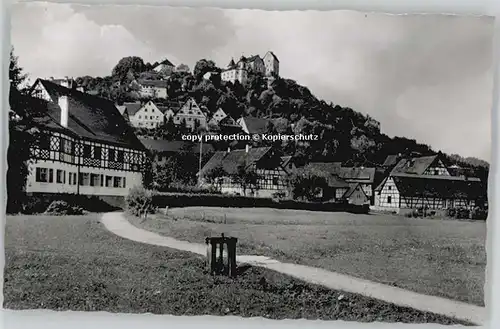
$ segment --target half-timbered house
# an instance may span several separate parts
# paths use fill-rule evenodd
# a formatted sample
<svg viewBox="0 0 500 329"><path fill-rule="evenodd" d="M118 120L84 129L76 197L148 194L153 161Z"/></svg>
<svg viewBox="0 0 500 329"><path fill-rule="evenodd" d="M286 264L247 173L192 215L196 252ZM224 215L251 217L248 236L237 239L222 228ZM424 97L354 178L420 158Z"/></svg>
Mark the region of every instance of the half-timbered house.
<svg viewBox="0 0 500 329"><path fill-rule="evenodd" d="M415 209L424 208L430 210L443 210L449 208L465 208L469 209L482 204L486 201L485 190L480 179L475 177L461 176L452 175L440 154L436 155L406 158L400 160L385 179L375 188L375 203L374 210L391 211L398 213L404 213Z"/></svg>
<svg viewBox="0 0 500 329"><path fill-rule="evenodd" d="M39 120L41 134L39 142L31 147L32 158L30 162L26 186L26 193L64 193L103 196L126 196L131 187L142 185L143 174L146 151L116 107L113 102L72 89L67 88L46 80L38 79L30 90L30 96L26 97L26 111L35 111L42 114Z"/></svg>
<svg viewBox="0 0 500 329"><path fill-rule="evenodd" d="M271 197L278 192L288 193L287 178L295 168L293 157L281 155L270 147L265 147L251 148L248 146L244 149L240 149L229 151L218 151L212 157L203 167L199 173L201 185L205 186L213 184L218 186L218 183L209 182L206 178L210 171L218 167L222 168L224 172L224 176L217 179L221 181L221 192L231 194L242 194L252 195L256 197ZM250 189L244 192L242 188L233 178L242 165L247 171L254 171L258 177L258 181L253 191Z"/></svg>

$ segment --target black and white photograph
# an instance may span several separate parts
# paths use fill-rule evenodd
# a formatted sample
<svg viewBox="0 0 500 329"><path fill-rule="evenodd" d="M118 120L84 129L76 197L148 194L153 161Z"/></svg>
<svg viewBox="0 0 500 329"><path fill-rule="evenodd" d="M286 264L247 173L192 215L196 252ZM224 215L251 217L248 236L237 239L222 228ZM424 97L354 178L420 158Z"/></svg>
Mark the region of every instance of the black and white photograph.
<svg viewBox="0 0 500 329"><path fill-rule="evenodd" d="M37 310L250 318L479 326L486 324L485 273L487 263L488 181L492 147L493 65L494 17L475 15L381 13L341 10L319 11L279 11L134 5L94 5L28 2L11 6L7 178L7 213L5 221L3 307L10 310Z"/></svg>

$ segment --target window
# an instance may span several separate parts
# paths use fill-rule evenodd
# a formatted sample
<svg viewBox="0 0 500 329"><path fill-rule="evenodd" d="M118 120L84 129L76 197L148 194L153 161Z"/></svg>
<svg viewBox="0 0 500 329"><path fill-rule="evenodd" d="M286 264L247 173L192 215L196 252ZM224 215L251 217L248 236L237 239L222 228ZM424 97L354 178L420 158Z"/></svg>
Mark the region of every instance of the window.
<svg viewBox="0 0 500 329"><path fill-rule="evenodd" d="M106 176L106 187L111 187L113 178L112 176Z"/></svg>
<svg viewBox="0 0 500 329"><path fill-rule="evenodd" d="M61 170L58 169L56 172L56 182L59 183L65 183L65 171Z"/></svg>
<svg viewBox="0 0 500 329"><path fill-rule="evenodd" d="M124 162L124 151L118 151L117 154L117 161L120 162Z"/></svg>
<svg viewBox="0 0 500 329"><path fill-rule="evenodd" d="M278 177L273 177L272 180L272 184L276 186L279 184L279 180Z"/></svg>
<svg viewBox="0 0 500 329"><path fill-rule="evenodd" d="M388 190L391 190L392 188L392 186L388 186Z"/></svg>
<svg viewBox="0 0 500 329"><path fill-rule="evenodd" d="M100 181L100 174L91 174L90 177L90 186L99 186L100 184L99 179Z"/></svg>
<svg viewBox="0 0 500 329"><path fill-rule="evenodd" d="M117 188L121 187L122 182L121 181L121 177L114 177L113 182L113 187Z"/></svg>
<svg viewBox="0 0 500 329"><path fill-rule="evenodd" d="M108 154L108 160L111 161L115 161L115 155L116 151L113 149L109 149Z"/></svg>
<svg viewBox="0 0 500 329"><path fill-rule="evenodd" d="M39 143L39 147L42 149L46 149L46 150L50 149L50 139L49 135L43 134L40 136Z"/></svg>
<svg viewBox="0 0 500 329"><path fill-rule="evenodd" d="M48 172L47 168L41 168L37 167L36 170L36 182L48 182Z"/></svg>
<svg viewBox="0 0 500 329"><path fill-rule="evenodd" d="M387 203L389 203L389 205L392 201L392 196L388 196L387 199Z"/></svg>
<svg viewBox="0 0 500 329"><path fill-rule="evenodd" d="M73 175L73 185L77 185L78 181L77 183L77 174L75 173L71 174Z"/></svg>
<svg viewBox="0 0 500 329"><path fill-rule="evenodd" d="M90 184L90 174L88 173L80 173L79 178L80 186L89 186Z"/></svg>
<svg viewBox="0 0 500 329"><path fill-rule="evenodd" d="M139 119L141 119L143 117L139 115L138 118Z"/></svg>
<svg viewBox="0 0 500 329"><path fill-rule="evenodd" d="M83 148L83 156L87 158L90 158L91 156L91 146L89 145L84 145Z"/></svg>
<svg viewBox="0 0 500 329"><path fill-rule="evenodd" d="M123 189L124 188L126 187L126 179L124 176L122 179L123 186L122 184Z"/></svg>
<svg viewBox="0 0 500 329"><path fill-rule="evenodd" d="M68 173L68 181L69 185L72 185L72 177L73 177L72 173Z"/></svg>
<svg viewBox="0 0 500 329"><path fill-rule="evenodd" d="M96 159L100 160L102 157L102 148L97 146L95 146L94 149L94 159Z"/></svg>
<svg viewBox="0 0 500 329"><path fill-rule="evenodd" d="M49 171L48 182L51 183L53 182L54 175L54 171L53 169L49 169Z"/></svg>
<svg viewBox="0 0 500 329"><path fill-rule="evenodd" d="M104 175L101 174L100 177L100 185L101 187L104 186Z"/></svg>

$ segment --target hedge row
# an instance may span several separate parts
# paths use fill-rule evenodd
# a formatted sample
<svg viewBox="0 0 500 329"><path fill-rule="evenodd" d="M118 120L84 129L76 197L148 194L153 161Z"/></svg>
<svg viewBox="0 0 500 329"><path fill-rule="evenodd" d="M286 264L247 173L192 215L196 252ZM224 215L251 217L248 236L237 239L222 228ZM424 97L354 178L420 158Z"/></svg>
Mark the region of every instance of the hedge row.
<svg viewBox="0 0 500 329"><path fill-rule="evenodd" d="M70 194L62 194L36 193L38 194L28 195L22 205L22 213L27 214L45 213L52 204L58 205L64 203L82 208L84 210L92 212L107 212L119 209L118 207L115 207L104 201L100 198L95 196L89 196Z"/></svg>
<svg viewBox="0 0 500 329"><path fill-rule="evenodd" d="M338 212L369 213L369 205L360 206L344 203L330 203L308 202L301 202L293 200L274 200L270 198L259 198L242 196L210 194L163 193L158 194L157 193L152 196L152 202L155 207L163 208L168 207L172 208L179 207L202 206L247 208L248 207L287 209Z"/></svg>

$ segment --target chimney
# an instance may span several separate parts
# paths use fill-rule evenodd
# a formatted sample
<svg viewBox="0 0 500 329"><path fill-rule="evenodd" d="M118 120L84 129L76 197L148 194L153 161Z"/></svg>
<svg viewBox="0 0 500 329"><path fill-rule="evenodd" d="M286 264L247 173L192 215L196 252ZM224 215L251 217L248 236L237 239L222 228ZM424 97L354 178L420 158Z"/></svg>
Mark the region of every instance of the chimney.
<svg viewBox="0 0 500 329"><path fill-rule="evenodd" d="M230 147L227 148L227 153L231 152Z"/></svg>
<svg viewBox="0 0 500 329"><path fill-rule="evenodd" d="M245 152L248 153L250 148L249 144L246 144L245 148Z"/></svg>
<svg viewBox="0 0 500 329"><path fill-rule="evenodd" d="M68 97L66 96L60 96L58 100L58 104L61 109L60 120L60 124L64 127L68 127L69 111Z"/></svg>

